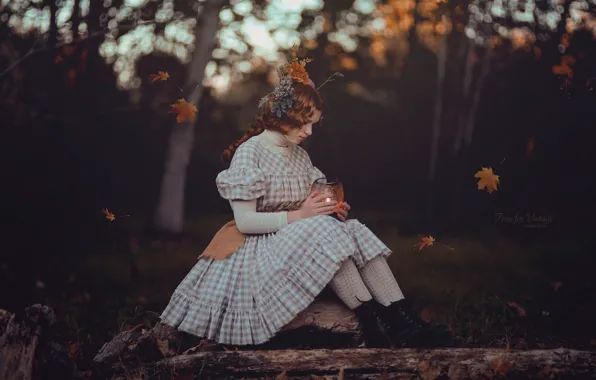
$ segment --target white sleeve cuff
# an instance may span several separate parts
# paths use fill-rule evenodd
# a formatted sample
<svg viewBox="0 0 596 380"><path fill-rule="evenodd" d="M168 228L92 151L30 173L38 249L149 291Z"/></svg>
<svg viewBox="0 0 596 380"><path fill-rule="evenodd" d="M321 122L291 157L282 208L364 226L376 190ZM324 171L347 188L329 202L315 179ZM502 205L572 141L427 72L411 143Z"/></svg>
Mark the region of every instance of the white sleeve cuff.
<svg viewBox="0 0 596 380"><path fill-rule="evenodd" d="M284 226L288 224L287 215L287 211L275 212L256 212L257 199L252 200L231 200L230 203L233 211L236 224L239 231L246 234L264 234L276 232Z"/></svg>

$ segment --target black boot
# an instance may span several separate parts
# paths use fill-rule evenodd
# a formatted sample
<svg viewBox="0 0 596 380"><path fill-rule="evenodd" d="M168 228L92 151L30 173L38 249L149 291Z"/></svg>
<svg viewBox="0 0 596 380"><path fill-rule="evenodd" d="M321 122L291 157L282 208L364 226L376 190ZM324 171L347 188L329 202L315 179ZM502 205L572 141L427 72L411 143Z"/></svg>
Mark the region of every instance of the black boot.
<svg viewBox="0 0 596 380"><path fill-rule="evenodd" d="M358 319L363 336L366 348L386 348L391 347L392 343L390 337L386 334L381 325L381 321L376 312L377 307L374 301L364 301L360 306L353 310Z"/></svg>
<svg viewBox="0 0 596 380"><path fill-rule="evenodd" d="M391 338L394 344L398 347L446 347L452 345L452 336L447 326L432 326L421 319L416 313L412 311L407 301L403 299L387 306L379 305L376 311L382 326Z"/></svg>

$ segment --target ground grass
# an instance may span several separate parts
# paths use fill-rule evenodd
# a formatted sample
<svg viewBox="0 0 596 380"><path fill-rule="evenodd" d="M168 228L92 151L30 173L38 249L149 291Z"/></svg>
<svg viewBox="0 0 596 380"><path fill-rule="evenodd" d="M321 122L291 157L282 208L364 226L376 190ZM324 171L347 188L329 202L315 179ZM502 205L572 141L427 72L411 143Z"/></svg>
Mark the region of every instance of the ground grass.
<svg viewBox="0 0 596 380"><path fill-rule="evenodd" d="M507 238L495 230L476 236L443 236L431 247L419 251L413 247L422 236L402 234L398 227L399 223L390 216L374 213L361 213L357 218L377 234L394 251L389 263L405 294L427 321L447 324L457 337L458 346L507 347L511 348L570 347L589 349L595 346L596 333L590 321L595 309L587 296L593 291L594 283L586 266L590 259L582 245L574 245L567 241L545 242L540 240L521 243L512 238ZM61 265L68 285L58 294L47 294L45 302L56 309L58 316L63 320L72 340L86 344L90 354L118 332L140 324L150 325L156 322L176 286L193 265L215 232L229 219L229 215L213 215L188 221L188 239L179 243L143 243L131 253L130 241L119 242L100 248L90 247L88 251Z"/></svg>

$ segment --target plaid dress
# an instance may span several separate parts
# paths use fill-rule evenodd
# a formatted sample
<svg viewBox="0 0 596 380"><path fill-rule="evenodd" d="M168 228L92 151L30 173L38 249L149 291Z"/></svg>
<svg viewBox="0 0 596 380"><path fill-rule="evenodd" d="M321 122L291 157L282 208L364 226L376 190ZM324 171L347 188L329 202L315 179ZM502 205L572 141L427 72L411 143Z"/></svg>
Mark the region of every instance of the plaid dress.
<svg viewBox="0 0 596 380"><path fill-rule="evenodd" d="M359 268L378 255L386 257L392 253L367 227L353 218L343 222L328 216L316 216L287 224L275 233L247 235L242 246L226 260L200 259L176 289L161 316L162 322L194 335L211 339L223 344L248 345L264 343L310 304L332 279L344 260L351 258ZM299 207L310 194L312 183L318 178L324 177L323 173L313 165L306 151L296 144L288 156L268 149L256 135L239 146L233 157L230 168L219 173L216 182L220 195L225 199L257 200L257 211L279 211Z"/></svg>

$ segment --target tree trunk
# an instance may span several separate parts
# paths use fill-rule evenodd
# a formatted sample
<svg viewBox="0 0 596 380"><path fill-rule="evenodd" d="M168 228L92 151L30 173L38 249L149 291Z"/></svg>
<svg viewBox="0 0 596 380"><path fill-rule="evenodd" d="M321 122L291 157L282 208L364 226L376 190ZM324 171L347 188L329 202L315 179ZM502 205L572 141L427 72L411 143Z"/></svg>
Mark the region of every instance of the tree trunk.
<svg viewBox="0 0 596 380"><path fill-rule="evenodd" d="M429 161L427 184L427 192L426 196L427 200L426 210L427 222L431 222L434 212L434 185L436 168L439 149L441 121L442 117L443 95L443 91L447 61L448 33L441 37L437 66L437 88L435 97L434 116L431 134Z"/></svg>
<svg viewBox="0 0 596 380"><path fill-rule="evenodd" d="M186 174L194 144L195 124L194 120L180 123L175 123L170 136L160 191L154 221L155 228L161 231L177 234L183 232L184 222L184 214ZM228 2L224 0L206 2L201 14L198 18L198 24L195 30L195 48L184 88L185 97L188 103L198 105L201 99L203 91L203 82L206 65L210 61L215 37L219 27L219 11Z"/></svg>
<svg viewBox="0 0 596 380"><path fill-rule="evenodd" d="M220 351L256 349L267 350L306 348L333 348L358 347L361 336L356 315L337 300L317 300L302 312L269 341L259 346L224 346L208 340L190 336L164 324L158 324L152 329L143 330L140 326L131 330L123 332L104 345L93 360L96 373L104 378L108 378L115 374L150 363L155 363L165 357L199 351Z"/></svg>
<svg viewBox="0 0 596 380"><path fill-rule="evenodd" d="M144 368L146 374L201 374L202 378L221 379L228 378L261 379L267 376L273 377L284 372L289 379L312 378L311 375L326 375L337 376L341 372L348 376L359 375L368 375L368 378L387 378L390 373L393 378L450 379L509 378L596 378L596 352L571 350L562 348L551 350L508 351L504 349L470 348L432 349L362 349L313 350L265 350L222 352L204 352L178 356L165 359Z"/></svg>
<svg viewBox="0 0 596 380"><path fill-rule="evenodd" d="M466 145L470 145L472 141L473 133L476 123L476 115L478 107L480 103L481 95L488 75L490 71L492 55L493 45L492 41L489 40L486 44L482 64L481 71L475 91L473 95L472 103L468 119L465 130L465 136L464 136Z"/></svg>
<svg viewBox="0 0 596 380"><path fill-rule="evenodd" d="M472 39L468 39L468 48L465 63L464 76L462 85L461 106L458 111L459 113L456 134L454 141L453 154L456 157L459 153L462 143L466 126L467 117L469 114L468 103L469 105L469 96L472 82L475 63L474 57L476 53L474 42Z"/></svg>
<svg viewBox="0 0 596 380"><path fill-rule="evenodd" d="M10 380L17 379L21 380L57 378L65 380L71 379L74 373L74 366L65 347L47 338L52 335L51 329L55 321L54 311L48 307L37 304L28 307L23 315L17 315L0 309L0 380Z"/></svg>
<svg viewBox="0 0 596 380"><path fill-rule="evenodd" d="M27 326L16 321L15 315L4 310L0 310L0 380L20 379L24 380L28 380L32 379L33 365L34 357L38 341L38 337L34 334L35 330Z"/></svg>

